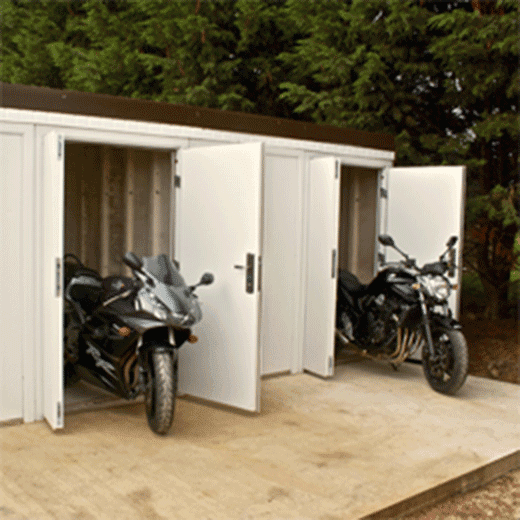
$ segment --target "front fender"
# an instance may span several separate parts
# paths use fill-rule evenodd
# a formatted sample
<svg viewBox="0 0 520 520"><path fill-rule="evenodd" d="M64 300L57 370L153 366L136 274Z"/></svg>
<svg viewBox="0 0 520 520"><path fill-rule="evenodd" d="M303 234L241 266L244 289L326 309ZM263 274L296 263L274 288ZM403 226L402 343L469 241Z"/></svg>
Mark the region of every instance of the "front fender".
<svg viewBox="0 0 520 520"><path fill-rule="evenodd" d="M440 328L456 330L461 330L461 324L456 320L454 318L435 313L431 313L429 317L430 319L430 324L431 328Z"/></svg>
<svg viewBox="0 0 520 520"><path fill-rule="evenodd" d="M148 330L142 335L142 343L143 347L152 343L156 343L169 344L173 348L179 349L188 339L191 333L191 329L187 328L179 329L171 327L167 327L162 325Z"/></svg>

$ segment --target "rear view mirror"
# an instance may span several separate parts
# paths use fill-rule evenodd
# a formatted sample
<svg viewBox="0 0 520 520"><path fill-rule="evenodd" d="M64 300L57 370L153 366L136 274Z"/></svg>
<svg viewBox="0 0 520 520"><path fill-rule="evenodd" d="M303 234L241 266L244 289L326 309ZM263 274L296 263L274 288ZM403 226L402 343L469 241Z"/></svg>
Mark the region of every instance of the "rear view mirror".
<svg viewBox="0 0 520 520"><path fill-rule="evenodd" d="M395 245L393 238L389 235L380 235L379 237L379 241L382 245L392 247L396 246Z"/></svg>
<svg viewBox="0 0 520 520"><path fill-rule="evenodd" d="M214 279L214 277L212 273L204 273L202 276L200 281L198 285L209 285L213 283Z"/></svg>
<svg viewBox="0 0 520 520"><path fill-rule="evenodd" d="M451 236L446 245L449 248L453 247L457 241L458 239L458 237L456 236Z"/></svg>
<svg viewBox="0 0 520 520"><path fill-rule="evenodd" d="M143 265L143 262L132 252L128 252L124 255L123 260L123 262L132 269L138 271L140 271Z"/></svg>

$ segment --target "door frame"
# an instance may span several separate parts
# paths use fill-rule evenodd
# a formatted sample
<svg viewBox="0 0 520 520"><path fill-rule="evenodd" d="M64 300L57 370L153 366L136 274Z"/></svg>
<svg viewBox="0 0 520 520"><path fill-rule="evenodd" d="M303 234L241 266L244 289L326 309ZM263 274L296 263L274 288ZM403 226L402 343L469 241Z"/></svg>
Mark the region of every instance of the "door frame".
<svg viewBox="0 0 520 520"><path fill-rule="evenodd" d="M378 171L377 188L378 192L377 194L376 215L375 224L376 228L374 258L374 276L379 269L378 254L380 250L378 239L379 234L387 228L388 224L388 198L382 197L381 188L387 188L388 177L393 167L392 161L374 160L364 160L356 161L349 158L333 156L328 157L338 157L341 166L346 166L368 168ZM461 195L460 217L461 221L459 235L459 248L458 255L459 277L461 274L461 261L463 240L464 222L463 217L464 213L465 177L465 170L463 166L463 171ZM310 190L310 160L307 169L305 208L305 229L308 229L310 216L310 199L311 195ZM308 240L304 240L304 247L302 252L304 273L307 274L309 267L309 248L314 246ZM303 319L301 324L301 328L304 332L306 325L305 308L308 291L305 277L304 287L302 289L302 295ZM303 340L300 344L300 368L304 371L303 362ZM456 317L460 302L457 297L456 308L454 313ZM308 158L324 157L324 155L314 156Z"/></svg>
<svg viewBox="0 0 520 520"><path fill-rule="evenodd" d="M128 133L82 128L73 128L54 125L36 124L34 137L36 165L35 170L36 175L35 196L36 213L39 217L36 222L35 229L35 238L36 250L44 251L46 236L44 232L44 198L43 194L46 154L45 137L52 132L60 135L63 143L63 154L65 154L67 142L135 148L143 148L172 152L172 208L176 203L175 176L175 154L179 149L189 147L189 140L141 133ZM35 389L43 389L45 380L45 361L43 347L43 310L38 308L39 337L40 335L39 346L35 353L34 365L40 368L35 374ZM43 301L44 282L43 278L44 260L39 255L35 255L36 270L39 274L40 282L36 291L38 302ZM35 391L35 413L34 418L43 418L45 409L43 391ZM175 249L175 235L173 225L170 231L170 250ZM65 214L61 217L62 229L62 235L64 232ZM66 171L64 166L62 183L64 188ZM63 288L63 269L61 269L61 285ZM64 402L62 402L62 415L64 416Z"/></svg>
<svg viewBox="0 0 520 520"><path fill-rule="evenodd" d="M310 160L318 158L333 157L339 161L340 175L341 181L341 168L344 166L349 167L370 168L378 171L378 193L382 186L381 181L381 177L386 168L392 167L393 163L393 158L388 159L368 156L319 153L306 153L305 157L304 182L303 217L302 222L304 231L303 236L301 256L302 278L300 295L299 332L299 337L297 357L297 371L301 373L304 369L303 353L304 347L304 337L306 325L306 302L308 293L307 280L307 275L309 267L309 249L314 246L308 243L308 231L310 223L311 185L311 171ZM376 203L376 238L374 268L374 275L377 271L377 237L380 231L380 214L381 208Z"/></svg>

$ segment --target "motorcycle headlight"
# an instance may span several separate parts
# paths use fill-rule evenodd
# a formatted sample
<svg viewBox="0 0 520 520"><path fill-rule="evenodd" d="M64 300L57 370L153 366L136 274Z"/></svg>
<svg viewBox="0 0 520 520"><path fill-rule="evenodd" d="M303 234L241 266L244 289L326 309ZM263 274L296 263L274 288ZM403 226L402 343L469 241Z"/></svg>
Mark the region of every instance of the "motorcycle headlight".
<svg viewBox="0 0 520 520"><path fill-rule="evenodd" d="M162 321L167 321L169 316L169 312L163 304L157 301L155 301L153 307L153 312L152 310L153 316Z"/></svg>
<svg viewBox="0 0 520 520"><path fill-rule="evenodd" d="M138 295L135 301L135 306L136 310L142 310L147 312L153 315L157 319L162 321L166 321L169 319L170 313L169 309L158 300L155 295L147 291L143 287L138 293Z"/></svg>
<svg viewBox="0 0 520 520"><path fill-rule="evenodd" d="M436 300L440 302L447 300L451 293L451 287L449 281L444 278L440 276L421 276L421 282L427 293Z"/></svg>

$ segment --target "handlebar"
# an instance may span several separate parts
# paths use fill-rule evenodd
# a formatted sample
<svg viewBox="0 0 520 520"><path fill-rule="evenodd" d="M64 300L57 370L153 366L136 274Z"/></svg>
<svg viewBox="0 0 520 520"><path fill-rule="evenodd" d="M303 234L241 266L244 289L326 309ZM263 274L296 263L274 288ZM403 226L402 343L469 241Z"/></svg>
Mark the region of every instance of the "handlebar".
<svg viewBox="0 0 520 520"><path fill-rule="evenodd" d="M398 248L393 239L388 235L381 235L379 238L379 242L386 246L391 247L400 253L404 258L400 261L394 263L394 265L400 265L407 268L416 269L422 272L425 272L429 270L439 272L442 270L442 274L449 270L449 275L452 277L456 267L455 262L455 251L454 246L458 239L456 236L451 236L446 244L447 248L441 255L438 262L435 262L426 264L422 267L417 266L415 259L409 257L405 252ZM386 264L384 260L384 255L381 255L381 266L390 265L392 264ZM445 260L446 255L451 255L448 261Z"/></svg>

